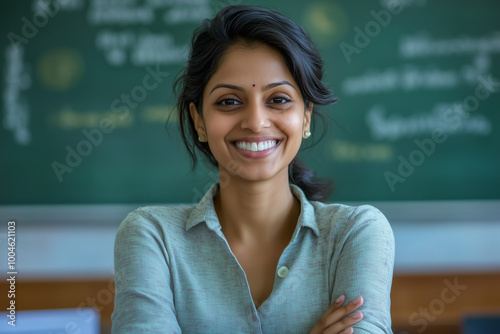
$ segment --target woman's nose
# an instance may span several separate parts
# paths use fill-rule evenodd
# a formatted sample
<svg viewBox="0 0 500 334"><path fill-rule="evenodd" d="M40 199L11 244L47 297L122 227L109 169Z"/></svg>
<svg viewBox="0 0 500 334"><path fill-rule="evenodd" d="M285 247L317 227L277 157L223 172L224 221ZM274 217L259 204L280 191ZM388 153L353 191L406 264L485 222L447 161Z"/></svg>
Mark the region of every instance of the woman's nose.
<svg viewBox="0 0 500 334"><path fill-rule="evenodd" d="M256 133L260 132L264 129L270 127L271 123L269 117L270 116L264 105L254 102L256 103L250 103L243 114L243 118L241 123L242 129L249 129Z"/></svg>

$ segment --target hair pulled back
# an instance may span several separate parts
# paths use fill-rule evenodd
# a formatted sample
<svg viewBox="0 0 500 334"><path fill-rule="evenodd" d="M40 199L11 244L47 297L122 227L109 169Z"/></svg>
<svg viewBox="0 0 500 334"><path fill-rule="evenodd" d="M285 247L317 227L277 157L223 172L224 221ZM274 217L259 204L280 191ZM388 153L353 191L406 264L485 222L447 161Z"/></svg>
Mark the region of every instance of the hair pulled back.
<svg viewBox="0 0 500 334"><path fill-rule="evenodd" d="M311 102L315 105L329 105L337 101L330 89L322 82L323 72L323 62L318 51L307 33L299 26L291 20L275 11L265 8L245 5L225 6L212 20L206 19L194 33L191 43L191 49L186 67L176 81L174 87L178 97L177 106L181 136L195 167L197 162L196 149L200 150L210 163L217 167L218 163L209 148L208 143L198 141L195 127L190 115L189 103L193 102L198 112L202 117L202 99L205 86L217 69L222 58L230 46L239 42L256 43L263 43L280 52L284 59L286 65L299 87L306 107ZM302 189L309 200L325 200L331 189L331 181L316 179L313 172L295 158L289 165L289 181ZM316 110L311 114L315 118ZM316 126L313 120L312 127Z"/></svg>

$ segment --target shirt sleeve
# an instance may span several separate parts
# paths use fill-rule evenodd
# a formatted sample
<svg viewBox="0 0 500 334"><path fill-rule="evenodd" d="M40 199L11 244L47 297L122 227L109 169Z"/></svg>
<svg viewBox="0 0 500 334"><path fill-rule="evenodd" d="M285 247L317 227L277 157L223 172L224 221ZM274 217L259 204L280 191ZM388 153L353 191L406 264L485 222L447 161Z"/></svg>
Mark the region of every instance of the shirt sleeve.
<svg viewBox="0 0 500 334"><path fill-rule="evenodd" d="M395 249L393 232L388 221L380 211L372 206L365 205L355 208L346 221L347 227L339 243L340 253L335 271L334 286L331 298L331 304L340 295L345 294L347 303L359 296L364 297L364 304L359 310L363 312L364 318L358 323L352 326L355 333L368 333L372 334L383 333L392 333L390 309L390 294L392 282Z"/></svg>
<svg viewBox="0 0 500 334"><path fill-rule="evenodd" d="M144 211L140 209L129 214L119 227L115 241L114 255L115 277L115 298L114 311L112 315L112 333L141 333L145 332L160 333L182 333L176 318L173 296L172 284L169 266L169 260L161 230L156 222Z"/></svg>

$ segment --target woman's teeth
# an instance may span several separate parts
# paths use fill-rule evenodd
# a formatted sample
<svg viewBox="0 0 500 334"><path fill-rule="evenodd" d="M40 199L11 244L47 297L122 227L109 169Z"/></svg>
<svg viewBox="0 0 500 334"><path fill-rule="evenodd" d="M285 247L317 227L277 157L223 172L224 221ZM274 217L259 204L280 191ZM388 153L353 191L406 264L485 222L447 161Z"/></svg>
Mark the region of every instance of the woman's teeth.
<svg viewBox="0 0 500 334"><path fill-rule="evenodd" d="M268 141L264 141L256 143L257 142L236 142L236 146L241 149L246 150L252 151L254 152L266 150L276 146L277 142L276 140L272 140Z"/></svg>

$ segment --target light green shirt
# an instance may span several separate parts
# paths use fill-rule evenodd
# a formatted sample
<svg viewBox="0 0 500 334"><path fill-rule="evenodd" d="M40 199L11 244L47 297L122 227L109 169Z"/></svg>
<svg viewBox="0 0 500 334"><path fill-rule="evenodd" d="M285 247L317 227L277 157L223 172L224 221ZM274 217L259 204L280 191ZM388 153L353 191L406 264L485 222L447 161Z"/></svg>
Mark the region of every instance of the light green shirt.
<svg viewBox="0 0 500 334"><path fill-rule="evenodd" d="M213 198L219 189L215 183L197 205L155 206L140 208L129 214L118 230L115 243L115 271L116 291L112 333L226 333L308 333L338 296L345 294L347 302L361 295L366 301L360 309L364 314L364 319L353 327L355 333L391 333L390 298L394 259L394 239L391 227L382 213L374 207L366 205L357 207L308 201L299 186L291 185L292 194L301 202L301 211L295 231L289 244L282 253L278 263L272 293L258 309L254 305L245 273L232 252L223 234L214 207Z"/></svg>

